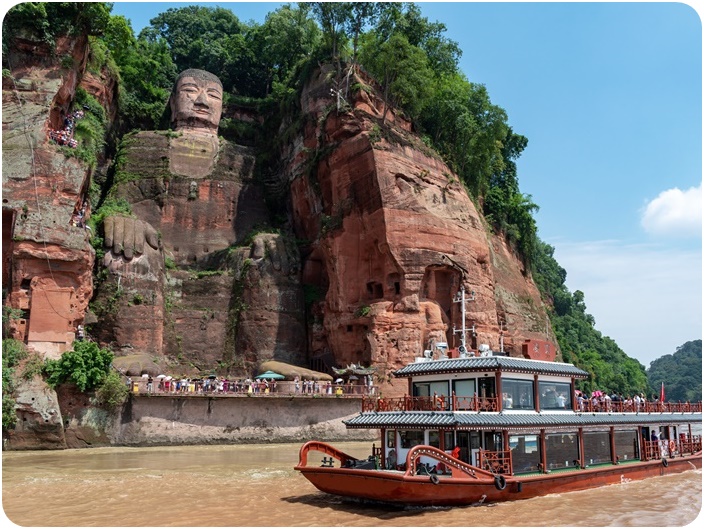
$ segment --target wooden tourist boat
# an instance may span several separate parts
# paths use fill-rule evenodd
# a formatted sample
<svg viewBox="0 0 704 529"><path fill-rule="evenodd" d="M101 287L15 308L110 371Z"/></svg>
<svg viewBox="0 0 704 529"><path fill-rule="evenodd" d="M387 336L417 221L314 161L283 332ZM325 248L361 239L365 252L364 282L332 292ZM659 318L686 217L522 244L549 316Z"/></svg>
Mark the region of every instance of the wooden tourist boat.
<svg viewBox="0 0 704 529"><path fill-rule="evenodd" d="M588 378L588 373L570 364L510 357L489 352L480 356L435 359L422 357L394 373L397 378L408 378L408 395L402 398L364 397L360 414L344 422L348 428L380 429L381 446L372 445L371 456L360 460L323 442L311 441L303 444L297 469L319 490L331 494L372 501L409 505L464 505L521 499L578 490L698 469L702 467L701 403L621 402L599 405L577 399L575 381ZM323 456L313 464L312 452Z"/></svg>

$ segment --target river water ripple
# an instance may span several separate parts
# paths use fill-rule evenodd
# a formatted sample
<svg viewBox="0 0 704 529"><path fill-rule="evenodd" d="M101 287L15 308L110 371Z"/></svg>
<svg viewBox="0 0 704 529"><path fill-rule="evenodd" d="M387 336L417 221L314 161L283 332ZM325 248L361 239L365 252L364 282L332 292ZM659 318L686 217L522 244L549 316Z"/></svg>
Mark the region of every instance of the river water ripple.
<svg viewBox="0 0 704 529"><path fill-rule="evenodd" d="M698 518L702 504L702 471L694 470L681 474L624 483L596 489L484 506L445 508L398 508L374 506L331 496L318 491L292 467L298 462L298 445L271 444L267 445L114 448L56 451L2 452L2 497L5 516L15 525L27 527L332 527L410 527L429 526L460 527L574 526L673 527L688 525ZM351 442L335 444L348 453L364 459L370 452L370 443Z"/></svg>

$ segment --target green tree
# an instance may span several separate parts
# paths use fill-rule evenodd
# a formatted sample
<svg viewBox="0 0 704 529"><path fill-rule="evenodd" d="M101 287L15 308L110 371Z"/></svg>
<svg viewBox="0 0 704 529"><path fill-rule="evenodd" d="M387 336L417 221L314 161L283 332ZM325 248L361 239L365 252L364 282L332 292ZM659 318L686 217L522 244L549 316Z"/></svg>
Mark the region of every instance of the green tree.
<svg viewBox="0 0 704 529"><path fill-rule="evenodd" d="M129 390L118 373L113 369L105 378L100 386L96 391L96 398L97 404L108 411L114 411L121 407L129 394Z"/></svg>
<svg viewBox="0 0 704 529"><path fill-rule="evenodd" d="M191 5L185 7L169 9L150 20L150 27L145 28L139 36L153 43L163 38L167 44L174 64L179 72L189 68L198 68L206 70L218 76L227 92L232 90L232 66L237 64L236 55L242 53L242 35L244 27L236 16L230 10L220 7L207 7Z"/></svg>
<svg viewBox="0 0 704 529"><path fill-rule="evenodd" d="M275 83L287 83L296 66L302 61L306 60L320 44L321 32L314 20L310 16L310 4L303 3L298 6L285 5L266 16L265 22L260 26L255 25L248 28L245 42L251 54L253 64L250 69L257 67L265 76L263 90L259 87L247 88L242 80L237 85L241 92L262 97L270 94Z"/></svg>
<svg viewBox="0 0 704 529"><path fill-rule="evenodd" d="M15 401L13 397L13 393L15 389L15 370L22 360L26 359L28 355L27 351L23 343L14 339L2 339L2 425L4 429L9 429L15 426L17 419L15 408Z"/></svg>
<svg viewBox="0 0 704 529"><path fill-rule="evenodd" d="M419 115L427 99L428 92L432 79L432 73L428 66L425 54L422 50L410 44L404 35L395 32L388 40L382 42L373 34L367 36L360 52L360 58L363 65L380 83L384 92L384 102L383 121L385 122L390 104L402 108L413 118Z"/></svg>
<svg viewBox="0 0 704 529"><path fill-rule="evenodd" d="M101 349L96 343L87 341L74 342L74 349L65 353L57 360L50 359L46 361L45 372L48 384L53 387L63 383L70 382L74 384L83 392L92 390L101 385L110 371L113 358L113 353L106 349Z"/></svg>
<svg viewBox="0 0 704 529"><path fill-rule="evenodd" d="M351 62L356 64L360 37L363 31L366 27L375 23L383 8L383 4L376 2L351 2L351 7L349 15L345 21L345 29L352 42L352 53Z"/></svg>
<svg viewBox="0 0 704 529"><path fill-rule="evenodd" d="M346 38L343 30L352 16L352 3L348 2L311 2L313 14L320 24L322 29L324 42L330 51L330 56L335 63L338 64L338 72L340 61L340 50Z"/></svg>

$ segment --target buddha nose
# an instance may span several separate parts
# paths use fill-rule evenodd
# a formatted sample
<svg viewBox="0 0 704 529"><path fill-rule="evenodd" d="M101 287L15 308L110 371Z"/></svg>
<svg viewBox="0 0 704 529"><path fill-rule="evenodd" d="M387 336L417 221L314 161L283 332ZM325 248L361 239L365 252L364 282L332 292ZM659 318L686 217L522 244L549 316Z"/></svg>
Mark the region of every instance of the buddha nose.
<svg viewBox="0 0 704 529"><path fill-rule="evenodd" d="M195 101L195 104L203 105L204 106L208 106L208 99L205 92L200 92L197 97Z"/></svg>

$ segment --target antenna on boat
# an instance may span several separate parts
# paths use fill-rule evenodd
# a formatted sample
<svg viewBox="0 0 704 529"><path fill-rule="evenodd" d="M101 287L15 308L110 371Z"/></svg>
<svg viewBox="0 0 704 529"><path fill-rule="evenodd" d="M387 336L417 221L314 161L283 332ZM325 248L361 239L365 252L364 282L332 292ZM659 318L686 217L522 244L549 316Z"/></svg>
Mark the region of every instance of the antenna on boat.
<svg viewBox="0 0 704 529"><path fill-rule="evenodd" d="M504 355L504 322L502 319L500 322L500 353Z"/></svg>
<svg viewBox="0 0 704 529"><path fill-rule="evenodd" d="M456 294L454 302L457 303L461 303L461 322L462 326L460 330L456 329L453 325L453 333L460 333L461 339L461 344L459 348L460 355L463 357L467 355L466 335L467 331L466 326L466 301L473 301L475 298L475 294L473 290L468 297L465 294L464 284Z"/></svg>

